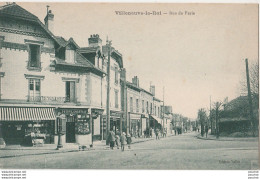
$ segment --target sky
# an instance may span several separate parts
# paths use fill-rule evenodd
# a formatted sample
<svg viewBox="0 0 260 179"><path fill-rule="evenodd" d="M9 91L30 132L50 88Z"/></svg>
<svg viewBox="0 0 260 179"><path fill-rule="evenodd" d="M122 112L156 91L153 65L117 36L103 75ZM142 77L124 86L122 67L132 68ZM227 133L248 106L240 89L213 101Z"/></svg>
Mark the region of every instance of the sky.
<svg viewBox="0 0 260 179"><path fill-rule="evenodd" d="M258 60L258 6L255 4L200 4L196 3L192 4L126 4L86 3L16 3L40 18L42 22L46 14L46 4L50 5L50 8L54 14L54 34L58 36L62 36L68 39L71 37L82 47L88 46L88 39L91 34L99 34L104 45L107 37L112 40L112 44L123 56L123 62L127 72L127 78L130 82L133 76L138 76L142 88L149 90L150 83L155 86L156 97L163 99L163 86L165 90L164 98L165 100L165 105L171 105L174 113L178 113L190 118L195 119L199 108L204 108L209 109L210 103L210 95L212 101L223 101L226 96L230 100L240 95L239 86L241 79L244 78L245 64L244 58L248 58L250 62ZM139 12L152 11L161 12L162 15L116 15L115 11ZM170 15L170 11L173 14L177 13L177 15Z"/></svg>

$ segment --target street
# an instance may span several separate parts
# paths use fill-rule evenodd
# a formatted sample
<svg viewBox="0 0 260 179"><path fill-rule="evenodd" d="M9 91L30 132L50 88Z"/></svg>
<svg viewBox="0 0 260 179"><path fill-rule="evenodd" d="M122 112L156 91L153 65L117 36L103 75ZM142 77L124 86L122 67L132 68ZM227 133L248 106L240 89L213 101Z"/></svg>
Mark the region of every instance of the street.
<svg viewBox="0 0 260 179"><path fill-rule="evenodd" d="M194 169L227 170L231 170L235 169L250 170L252 165L257 165L258 155L258 141L225 141L207 140L197 139L195 136L199 133L191 133L163 138L159 140L153 140L135 144L132 145L131 150L127 149L122 153L120 149L108 150L98 150L74 152L64 153L50 154L31 156L26 156L0 159L1 168L26 169L109 169L179 169Z"/></svg>

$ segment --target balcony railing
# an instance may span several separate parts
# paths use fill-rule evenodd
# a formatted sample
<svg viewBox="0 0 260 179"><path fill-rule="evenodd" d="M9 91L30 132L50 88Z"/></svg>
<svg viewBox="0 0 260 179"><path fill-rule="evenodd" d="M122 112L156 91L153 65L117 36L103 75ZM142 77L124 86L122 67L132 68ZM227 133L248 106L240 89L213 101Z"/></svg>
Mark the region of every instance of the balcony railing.
<svg viewBox="0 0 260 179"><path fill-rule="evenodd" d="M28 96L28 102L44 102L59 103L70 102L70 100L66 100L66 97L62 97L46 96Z"/></svg>

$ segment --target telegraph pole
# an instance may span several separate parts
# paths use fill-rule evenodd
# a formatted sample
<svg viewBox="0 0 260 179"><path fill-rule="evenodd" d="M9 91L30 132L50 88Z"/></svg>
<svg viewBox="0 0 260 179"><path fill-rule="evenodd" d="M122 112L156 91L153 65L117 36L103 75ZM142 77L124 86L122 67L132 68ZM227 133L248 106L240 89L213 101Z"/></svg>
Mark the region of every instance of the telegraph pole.
<svg viewBox="0 0 260 179"><path fill-rule="evenodd" d="M163 131L165 127L164 115L165 111L164 100L164 85L163 88Z"/></svg>
<svg viewBox="0 0 260 179"><path fill-rule="evenodd" d="M211 94L210 97L210 117L211 129L211 133L212 135L213 123L211 116Z"/></svg>
<svg viewBox="0 0 260 179"><path fill-rule="evenodd" d="M249 109L249 113L251 121L251 127L253 134L253 136L255 136L254 125L253 113L252 100L250 85L249 71L248 66L248 59L245 59L246 67L246 71L247 83L248 93Z"/></svg>
<svg viewBox="0 0 260 179"><path fill-rule="evenodd" d="M110 40L109 42L107 37L106 45L108 49L108 55L107 72L107 94L106 111L107 116L106 121L107 124L106 129L106 137L107 135L106 139L107 145L108 143L108 137L110 129L110 60L111 46L111 42Z"/></svg>

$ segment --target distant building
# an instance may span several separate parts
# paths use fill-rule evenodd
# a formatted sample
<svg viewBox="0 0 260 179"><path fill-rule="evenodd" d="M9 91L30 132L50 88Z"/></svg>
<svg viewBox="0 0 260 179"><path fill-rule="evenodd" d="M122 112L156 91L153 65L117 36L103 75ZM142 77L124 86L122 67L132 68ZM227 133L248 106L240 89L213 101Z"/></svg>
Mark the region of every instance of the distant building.
<svg viewBox="0 0 260 179"><path fill-rule="evenodd" d="M249 108L248 97L246 96L241 96L234 99L229 102L224 106L224 110L220 112L219 127L220 133L223 132L227 133L242 132L250 132L251 130L251 123L252 121L249 116ZM258 100L257 98L253 98L253 115L255 123L254 125L258 126L259 120L258 122L259 117Z"/></svg>

